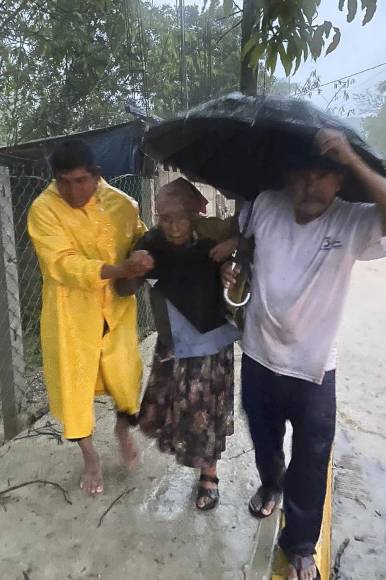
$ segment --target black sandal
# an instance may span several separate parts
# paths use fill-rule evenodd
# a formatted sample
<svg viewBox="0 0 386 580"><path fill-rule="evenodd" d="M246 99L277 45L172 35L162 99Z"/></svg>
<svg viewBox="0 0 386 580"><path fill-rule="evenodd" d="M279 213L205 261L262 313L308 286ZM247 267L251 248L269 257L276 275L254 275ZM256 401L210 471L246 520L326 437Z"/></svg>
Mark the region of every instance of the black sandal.
<svg viewBox="0 0 386 580"><path fill-rule="evenodd" d="M288 561L295 569L298 575L304 570L311 567L313 565L315 565L317 574L315 580L321 580L320 573L316 565L314 557L312 555L306 556L301 556L297 554L286 554Z"/></svg>
<svg viewBox="0 0 386 580"><path fill-rule="evenodd" d="M196 504L196 508L202 511L212 510L219 502L219 492L218 487L216 489L208 489L199 484L198 489ZM216 484L218 486L219 482L219 478L203 474L201 474L200 478L200 482L204 481ZM198 505L198 500L202 498L210 498L202 507Z"/></svg>
<svg viewBox="0 0 386 580"><path fill-rule="evenodd" d="M264 519L272 515L276 509L281 497L281 493L270 489L263 486L261 486L256 493L251 499L249 503L249 510L251 514L255 517L259 519ZM271 501L274 502L274 506L270 514L264 514L262 511L267 503ZM258 496L260 500L261 504L260 510L255 508L253 499L257 496Z"/></svg>

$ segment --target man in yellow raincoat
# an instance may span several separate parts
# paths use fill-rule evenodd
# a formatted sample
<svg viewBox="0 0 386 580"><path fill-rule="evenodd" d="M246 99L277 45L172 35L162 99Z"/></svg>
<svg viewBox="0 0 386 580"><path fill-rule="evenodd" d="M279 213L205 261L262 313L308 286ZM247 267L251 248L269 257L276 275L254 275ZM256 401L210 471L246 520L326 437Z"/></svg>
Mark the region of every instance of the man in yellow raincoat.
<svg viewBox="0 0 386 580"><path fill-rule="evenodd" d="M99 458L92 441L94 422L94 398L96 394L108 393L114 400L117 410L117 420L115 430L123 457L129 466L135 461L137 452L127 429L138 411L142 368L139 352L136 325L136 302L134 297L120 297L113 293L111 282L118 278L129 278L143 275L153 267L152 258L145 252L134 252L127 258L128 253L146 228L139 218L137 203L122 192L108 185L101 177L89 147L83 141L71 140L58 146L50 160L55 178L33 203L28 216L28 229L38 257L43 278L43 303L41 321L41 333L44 368L51 414L64 424L64 437L77 441L83 454L85 465L80 484L89 494L102 493L103 487Z"/></svg>

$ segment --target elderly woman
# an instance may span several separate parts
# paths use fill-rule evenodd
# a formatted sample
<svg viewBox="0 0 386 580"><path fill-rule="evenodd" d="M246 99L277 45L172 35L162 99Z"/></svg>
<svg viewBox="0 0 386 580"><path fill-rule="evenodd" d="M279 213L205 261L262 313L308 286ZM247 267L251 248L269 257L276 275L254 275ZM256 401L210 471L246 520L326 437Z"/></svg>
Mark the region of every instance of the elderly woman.
<svg viewBox="0 0 386 580"><path fill-rule="evenodd" d="M200 206L199 192L186 180L179 179L162 188L157 195L158 226L145 234L136 248L147 251L154 259L155 267L146 277L157 280L151 291L152 306L158 334L152 370L143 400L139 417L140 428L146 435L156 438L160 451L174 454L178 463L189 467L201 469L196 506L199 510L210 510L219 502L217 463L226 447L226 437L233 433L233 412L234 370L233 343L238 337L238 330L226 320L226 310L223 302L219 263L233 252L237 243L237 232L232 232L232 221L224 222L218 219L199 217L197 212ZM118 293L122 295L135 291L131 281L121 280L116 285Z"/></svg>

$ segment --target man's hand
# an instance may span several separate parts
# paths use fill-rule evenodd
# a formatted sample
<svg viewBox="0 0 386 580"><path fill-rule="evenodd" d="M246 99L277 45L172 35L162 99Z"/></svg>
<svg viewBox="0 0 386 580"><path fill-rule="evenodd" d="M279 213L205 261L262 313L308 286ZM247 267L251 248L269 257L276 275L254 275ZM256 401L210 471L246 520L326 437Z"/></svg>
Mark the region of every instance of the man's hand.
<svg viewBox="0 0 386 580"><path fill-rule="evenodd" d="M358 157L343 132L332 129L323 129L317 132L315 140L320 149L320 153L329 157L335 161L344 165L349 166L357 161Z"/></svg>
<svg viewBox="0 0 386 580"><path fill-rule="evenodd" d="M226 259L230 258L233 253L237 248L238 244L238 238L234 237L236 238L231 238L220 243L213 247L209 254L210 258L216 262L219 263L223 262Z"/></svg>
<svg viewBox="0 0 386 580"><path fill-rule="evenodd" d="M237 275L238 275L241 269L237 266L233 267L233 265L230 261L222 265L221 272L221 276L224 287L229 289L233 287L236 283L237 279Z"/></svg>
<svg viewBox="0 0 386 580"><path fill-rule="evenodd" d="M368 194L378 206L382 214L383 230L383 235L386 235L386 178L375 171L356 154L343 133L335 130L320 130L315 138L320 148L321 153L329 156L333 159L349 167L352 172L362 183Z"/></svg>
<svg viewBox="0 0 386 580"><path fill-rule="evenodd" d="M106 264L102 267L101 276L102 279L114 279L123 278L127 279L136 278L140 278L146 275L146 273L154 268L154 260L148 252L144 250L139 250L131 253L129 257L119 264L115 265L110 265Z"/></svg>

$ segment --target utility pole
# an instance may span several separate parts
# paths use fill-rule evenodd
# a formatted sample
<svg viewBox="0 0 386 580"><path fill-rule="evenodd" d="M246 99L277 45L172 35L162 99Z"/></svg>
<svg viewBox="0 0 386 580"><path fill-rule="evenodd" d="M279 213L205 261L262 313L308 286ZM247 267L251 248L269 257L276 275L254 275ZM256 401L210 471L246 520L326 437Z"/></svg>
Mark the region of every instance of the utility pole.
<svg viewBox="0 0 386 580"><path fill-rule="evenodd" d="M252 34L258 11L261 4L261 0L244 0L243 7L243 14L241 26L241 51L250 38ZM257 67L253 68L249 67L248 61L245 57L241 62L240 75L240 89L243 94L251 96L255 96L257 91Z"/></svg>
<svg viewBox="0 0 386 580"><path fill-rule="evenodd" d="M180 34L180 64L181 86L181 101L184 109L188 112L189 106L188 88L187 79L186 61L185 40L185 5L184 0L179 0Z"/></svg>

